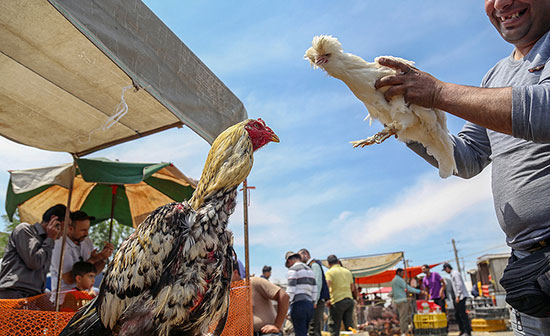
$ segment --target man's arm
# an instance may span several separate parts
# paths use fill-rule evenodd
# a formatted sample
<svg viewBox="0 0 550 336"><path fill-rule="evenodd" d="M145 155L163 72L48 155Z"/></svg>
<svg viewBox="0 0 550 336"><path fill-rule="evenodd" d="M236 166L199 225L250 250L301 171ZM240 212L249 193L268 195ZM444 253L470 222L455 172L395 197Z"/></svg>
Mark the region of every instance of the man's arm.
<svg viewBox="0 0 550 336"><path fill-rule="evenodd" d="M277 314L274 322L274 326L279 330L273 332L273 329L269 328L269 325L262 327L261 330L264 333L278 333L281 329L288 311L290 298L288 294L281 288L277 293L272 299L278 302L277 309Z"/></svg>
<svg viewBox="0 0 550 336"><path fill-rule="evenodd" d="M317 288L316 294L314 298L314 304L315 304L319 301L322 287L322 271L321 267L318 263L314 261L312 264L312 269L315 275L315 280Z"/></svg>
<svg viewBox="0 0 550 336"><path fill-rule="evenodd" d="M446 296L446 283L445 281L441 276L439 280L441 285L440 292L440 296L443 300Z"/></svg>
<svg viewBox="0 0 550 336"><path fill-rule="evenodd" d="M482 88L466 86L443 82L429 74L405 64L388 58L381 58L379 64L393 68L403 73L384 77L376 81L375 86L378 89L385 86L390 86L383 96L388 100L397 95L403 95L406 102L429 108L437 108L486 128L507 134L512 135L512 87L498 88Z"/></svg>
<svg viewBox="0 0 550 336"><path fill-rule="evenodd" d="M87 261L93 264L96 269L96 272L99 273L103 270L107 262L107 260L111 255L114 249L114 247L112 243L105 242L105 244L101 252L98 253L97 250L93 250L90 257Z"/></svg>
<svg viewBox="0 0 550 336"><path fill-rule="evenodd" d="M403 95L406 102L426 107L441 109L461 118L491 130L538 143L550 143L550 119L546 110L550 104L550 69L548 60L538 79L537 84L526 84L521 86L494 88L482 88L466 86L443 82L428 74L408 65L386 58L381 58L380 64L394 68L402 73L384 77L376 81L375 85L376 89L389 86L384 94L388 100L397 95Z"/></svg>
<svg viewBox="0 0 550 336"><path fill-rule="evenodd" d="M47 263L51 261L52 252L54 245L54 241L49 235L42 243L33 235L31 226L27 226L15 232L13 237L14 241L14 244L18 254L29 269L36 270L40 269Z"/></svg>

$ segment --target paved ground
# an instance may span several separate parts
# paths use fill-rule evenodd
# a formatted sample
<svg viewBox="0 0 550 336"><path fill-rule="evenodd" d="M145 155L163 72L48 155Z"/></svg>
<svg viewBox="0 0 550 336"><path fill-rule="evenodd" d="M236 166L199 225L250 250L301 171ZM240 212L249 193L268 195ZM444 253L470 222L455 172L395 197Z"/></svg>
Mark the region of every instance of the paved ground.
<svg viewBox="0 0 550 336"><path fill-rule="evenodd" d="M499 332L473 332L472 335L473 336L513 336L513 332L511 331L501 331ZM456 336L460 333L456 332L449 332L448 336Z"/></svg>

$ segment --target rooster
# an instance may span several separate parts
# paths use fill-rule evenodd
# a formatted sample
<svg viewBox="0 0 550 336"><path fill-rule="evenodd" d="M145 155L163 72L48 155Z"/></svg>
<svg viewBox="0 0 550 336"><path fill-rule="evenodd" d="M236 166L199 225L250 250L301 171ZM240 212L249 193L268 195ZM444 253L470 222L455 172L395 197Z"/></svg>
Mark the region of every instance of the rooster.
<svg viewBox="0 0 550 336"><path fill-rule="evenodd" d="M270 142L279 142L278 136L261 120L248 119L229 128L220 134L212 144L198 186L189 201L167 204L153 211L127 240L120 247L109 266L102 282L99 295L90 303L77 312L60 335L94 335L174 335L193 336L205 334L216 316L222 316L214 333L219 336L223 328L227 314L233 253L231 232L227 230L228 219L236 205L237 186L248 176L253 164L253 152Z"/></svg>
<svg viewBox="0 0 550 336"><path fill-rule="evenodd" d="M416 141L424 145L429 153L439 162L439 175L444 178L456 173L456 165L453 153L453 145L446 126L446 115L442 110L424 108L420 106L407 104L402 96L392 99L389 103L385 100L383 92L376 90L374 84L376 80L382 77L396 74L396 70L380 65L377 61L380 57L370 64L354 54L344 53L340 42L332 36L323 35L314 37L312 45L306 52L304 58L308 60L314 68L320 67L330 75L343 81L364 104L369 112L367 119L376 119L384 124L384 129L370 138L351 142L356 147L362 147L376 143L380 143L394 135L402 142ZM411 66L415 63L396 57L384 56Z"/></svg>

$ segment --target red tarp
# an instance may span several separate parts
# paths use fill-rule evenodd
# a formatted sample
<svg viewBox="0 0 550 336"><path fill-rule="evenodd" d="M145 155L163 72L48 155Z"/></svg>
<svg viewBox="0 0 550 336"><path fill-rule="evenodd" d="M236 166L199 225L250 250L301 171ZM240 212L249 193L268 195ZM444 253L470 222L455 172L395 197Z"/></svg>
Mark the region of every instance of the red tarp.
<svg viewBox="0 0 550 336"><path fill-rule="evenodd" d="M391 282L396 275L395 270L388 270L381 273L375 275L363 277L356 278L355 281L358 284L371 284L369 285L377 284L381 284ZM416 266L412 267L408 267L406 270L406 278L412 278L418 275L422 272L421 269L422 266ZM430 269L434 267L441 264L440 263L430 265Z"/></svg>

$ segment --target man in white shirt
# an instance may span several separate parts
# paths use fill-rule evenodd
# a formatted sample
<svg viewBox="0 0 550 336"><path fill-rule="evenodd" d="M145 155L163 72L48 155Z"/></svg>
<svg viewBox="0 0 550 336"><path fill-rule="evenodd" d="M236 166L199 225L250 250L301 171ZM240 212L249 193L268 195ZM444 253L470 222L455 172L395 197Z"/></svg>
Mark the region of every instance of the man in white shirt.
<svg viewBox="0 0 550 336"><path fill-rule="evenodd" d="M72 268L75 263L81 261L86 261L92 263L95 267L98 274L102 271L112 253L114 248L111 243L106 243L101 252L97 252L94 248L92 242L88 236L91 220L95 220L95 217L89 216L83 211L76 211L71 214L71 223L68 228L64 254L60 291L69 290L73 288L74 278L71 273ZM52 291L56 291L58 279L59 265L62 243L62 239L56 239L50 269L52 285Z"/></svg>
<svg viewBox="0 0 550 336"><path fill-rule="evenodd" d="M468 292L462 277L458 271L452 269L451 265L448 263L443 264L443 270L449 274L450 274L451 278L452 287L455 294L455 315L459 328L460 332L459 336L469 336L472 330L468 316L466 312L466 301L468 297Z"/></svg>

